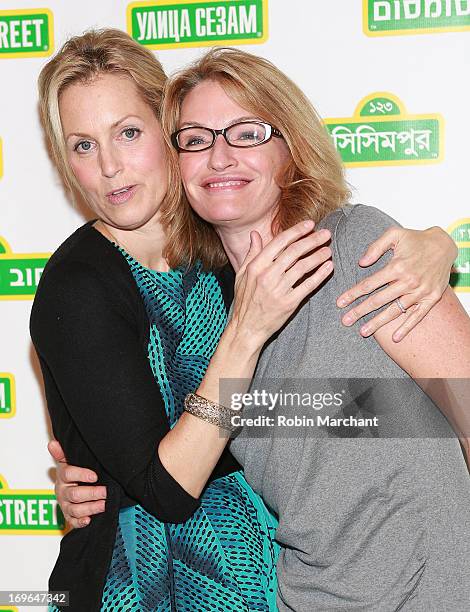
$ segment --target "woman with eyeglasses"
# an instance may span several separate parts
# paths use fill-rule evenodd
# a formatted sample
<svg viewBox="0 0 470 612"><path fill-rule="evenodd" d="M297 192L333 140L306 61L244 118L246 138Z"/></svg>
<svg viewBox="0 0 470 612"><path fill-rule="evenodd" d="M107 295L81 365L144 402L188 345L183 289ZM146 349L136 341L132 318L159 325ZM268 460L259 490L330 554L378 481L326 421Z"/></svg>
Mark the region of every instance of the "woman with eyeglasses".
<svg viewBox="0 0 470 612"><path fill-rule="evenodd" d="M66 534L50 583L51 590L69 590L71 610L275 610L275 563L278 549L273 540L275 521L224 448L231 425L231 410L217 404L219 378L250 379L263 344L330 273L328 231L312 232L313 222L305 218L279 234L262 250L258 232L252 233L252 245L237 275L232 319L226 327L231 285L226 272L212 272L193 256L192 243L169 242L177 220L174 212L182 190L163 140L159 117L165 75L153 55L119 31L106 30L71 39L43 69L39 81L42 118L54 158L69 187L83 196L98 218L79 229L52 255L40 283L31 315L31 334L41 362L52 425L69 461L92 469L99 479L98 496L106 486L106 509L85 527ZM214 177L201 187L212 194L256 181L272 197L276 189L253 166L250 176ZM266 133L259 142L263 121L255 122L255 135L242 118L225 131L223 136L264 145L252 150L269 152ZM88 487L68 486L71 500L78 503L89 491ZM183 207L178 222L196 229L196 219ZM199 225L198 241L214 237L208 225ZM430 240L412 234L413 250ZM447 265L439 264L439 278L454 255L446 246ZM403 296L404 285L399 283L391 299ZM88 506L88 515L99 509ZM398 238L408 235L397 229Z"/></svg>
<svg viewBox="0 0 470 612"><path fill-rule="evenodd" d="M467 610L470 600L470 477L458 439L444 415L452 422L470 458L470 318L449 286L438 304L400 344L392 340L397 321L384 326L371 337L367 321L365 339L339 323L336 306L337 296L366 276L356 263L367 245L395 222L373 207L348 205L341 161L308 100L289 78L265 59L234 49L213 50L168 81L162 114L164 131L172 136L186 197L196 224L205 223L214 227L213 242L197 243L197 232L188 227L186 235L178 217L184 210L175 208L171 244L191 240L202 262L207 253L225 255L236 272L242 265L254 229L267 247L284 227L308 217L332 234L333 274L306 301L263 349L246 403L242 432L231 444L231 451L241 463L248 481L280 519L275 536L281 547L277 570L279 611L305 612L335 610L390 611ZM410 303L404 297L394 304L399 323L405 320ZM264 394L278 399L255 403ZM271 418L258 427L255 417Z"/></svg>

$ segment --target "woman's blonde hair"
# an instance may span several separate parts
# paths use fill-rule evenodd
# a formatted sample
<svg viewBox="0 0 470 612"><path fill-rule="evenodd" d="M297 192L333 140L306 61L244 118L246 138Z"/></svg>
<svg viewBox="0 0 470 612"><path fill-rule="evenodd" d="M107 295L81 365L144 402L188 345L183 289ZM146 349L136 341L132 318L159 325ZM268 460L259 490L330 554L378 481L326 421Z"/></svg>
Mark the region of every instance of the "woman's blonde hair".
<svg viewBox="0 0 470 612"><path fill-rule="evenodd" d="M350 196L340 158L329 137L321 120L310 102L300 89L281 71L265 59L234 48L214 48L188 67L178 72L167 82L162 111L162 125L168 143L173 131L178 129L182 103L186 95L202 81L211 80L220 84L231 99L248 111L268 122L280 130L290 151L291 159L277 179L281 192L278 211L273 221L273 234L281 231L304 219L312 219L317 222L330 212L343 205ZM213 268L223 265L227 260L218 236L210 225L193 212L185 196L179 180L177 152L173 151L170 157L170 180L181 189L180 198L175 198L167 210L169 235L168 240L169 257L172 262L181 263L200 259L206 267Z"/></svg>
<svg viewBox="0 0 470 612"><path fill-rule="evenodd" d="M42 123L53 159L66 185L73 193L78 191L86 199L68 164L66 147L60 118L59 107L60 96L67 87L76 83L88 83L103 74L115 74L125 76L132 80L142 98L152 109L156 117L160 119L163 92L167 78L161 65L152 52L140 45L125 33L116 29L90 30L82 35L70 38L57 53L42 69L38 79L39 93L39 106Z"/></svg>

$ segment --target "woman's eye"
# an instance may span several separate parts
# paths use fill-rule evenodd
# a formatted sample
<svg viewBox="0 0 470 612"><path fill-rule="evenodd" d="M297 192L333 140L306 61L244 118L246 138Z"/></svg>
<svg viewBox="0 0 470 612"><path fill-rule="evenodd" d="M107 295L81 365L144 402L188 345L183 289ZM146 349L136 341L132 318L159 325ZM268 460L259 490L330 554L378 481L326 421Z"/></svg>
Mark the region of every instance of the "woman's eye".
<svg viewBox="0 0 470 612"><path fill-rule="evenodd" d="M185 135L184 140L184 147L195 147L207 144L210 140L210 136L200 133L190 133Z"/></svg>
<svg viewBox="0 0 470 612"><path fill-rule="evenodd" d="M135 139L136 138L139 133L140 135L141 130L137 128L127 128L121 133L124 135L126 139L131 140Z"/></svg>
<svg viewBox="0 0 470 612"><path fill-rule="evenodd" d="M238 139L241 140L258 140L259 136L257 132L251 131L247 131L238 135Z"/></svg>
<svg viewBox="0 0 470 612"><path fill-rule="evenodd" d="M92 143L89 141L80 141L75 145L74 150L80 153L80 152L85 153L90 151L92 147Z"/></svg>
<svg viewBox="0 0 470 612"><path fill-rule="evenodd" d="M204 141L203 137L191 137L193 138L189 138L186 142L186 146L194 146L200 144L204 144L205 141Z"/></svg>

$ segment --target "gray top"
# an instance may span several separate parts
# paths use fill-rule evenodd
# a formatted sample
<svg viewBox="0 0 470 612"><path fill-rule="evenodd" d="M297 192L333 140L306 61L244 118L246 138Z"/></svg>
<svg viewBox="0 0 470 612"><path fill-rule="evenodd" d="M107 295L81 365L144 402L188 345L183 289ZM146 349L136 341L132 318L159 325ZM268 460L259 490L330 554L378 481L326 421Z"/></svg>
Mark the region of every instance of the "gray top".
<svg viewBox="0 0 470 612"><path fill-rule="evenodd" d="M371 267L363 270L356 264L370 243L395 221L375 208L359 205L335 211L320 224L333 232L334 275L266 347L259 362L252 389L272 388L317 391L346 398L361 396L355 403L303 409L303 415L310 413L313 424L289 430L281 426L265 427L263 438L256 429L245 427L230 449L244 467L247 480L280 518L276 537L282 546L278 567L278 606L281 611L369 610L374 612L435 610L458 612L470 609L470 479L459 444L441 413L408 375L382 350L374 338L364 339L358 334L358 325L346 329L340 322L341 311L335 306L337 296L371 272ZM359 418L377 415L379 427L327 427L314 420L319 416L352 416ZM380 378L379 384L357 379ZM282 410L278 407L268 413L274 417Z"/></svg>

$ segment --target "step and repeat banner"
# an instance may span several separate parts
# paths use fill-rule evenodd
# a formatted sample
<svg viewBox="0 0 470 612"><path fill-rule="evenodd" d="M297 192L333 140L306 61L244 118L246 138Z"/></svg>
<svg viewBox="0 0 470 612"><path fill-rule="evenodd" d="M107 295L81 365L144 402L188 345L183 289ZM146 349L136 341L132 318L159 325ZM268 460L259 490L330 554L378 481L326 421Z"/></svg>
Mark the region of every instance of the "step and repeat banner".
<svg viewBox="0 0 470 612"><path fill-rule="evenodd" d="M53 495L53 464L46 449L50 431L37 361L29 339L28 324L32 300L48 257L69 234L89 218L86 210L74 208L49 158L39 124L36 81L41 68L67 38L91 28L116 27L126 31L141 44L153 49L169 74L213 45L240 45L273 61L301 86L316 106L345 164L356 201L375 205L414 229L440 224L453 236L460 250L451 283L465 307L470 311L470 222L469 179L470 108L470 0L163 0L128 3L122 0L39 1L3 0L0 6L0 553L0 590L44 590L56 557L64 522ZM1 604L2 610L22 610L22 599Z"/></svg>

